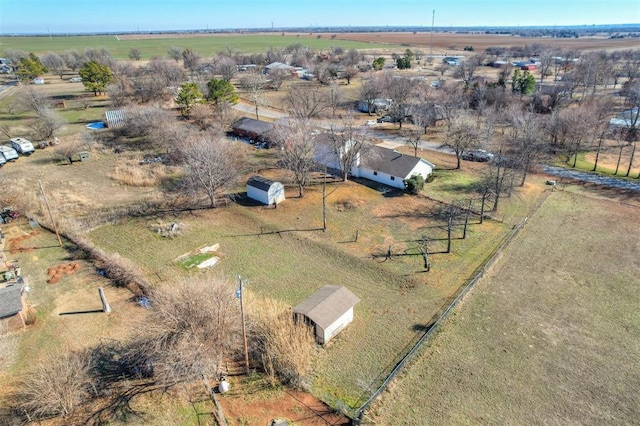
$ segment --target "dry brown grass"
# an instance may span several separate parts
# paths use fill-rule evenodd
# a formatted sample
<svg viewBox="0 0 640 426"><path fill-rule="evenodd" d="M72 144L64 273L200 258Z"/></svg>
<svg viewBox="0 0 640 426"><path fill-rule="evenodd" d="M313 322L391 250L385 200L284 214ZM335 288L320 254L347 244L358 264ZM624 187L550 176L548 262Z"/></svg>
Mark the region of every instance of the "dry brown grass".
<svg viewBox="0 0 640 426"><path fill-rule="evenodd" d="M159 163L145 164L140 164L142 158L138 156L133 156L121 159L115 163L113 171L107 175L108 177L120 183L134 187L154 187L162 184L176 169Z"/></svg>

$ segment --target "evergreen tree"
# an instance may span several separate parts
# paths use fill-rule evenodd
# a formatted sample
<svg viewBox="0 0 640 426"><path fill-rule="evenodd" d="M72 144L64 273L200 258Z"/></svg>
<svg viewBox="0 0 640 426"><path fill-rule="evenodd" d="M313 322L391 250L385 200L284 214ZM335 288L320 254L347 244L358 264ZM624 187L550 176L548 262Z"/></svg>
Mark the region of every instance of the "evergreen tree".
<svg viewBox="0 0 640 426"><path fill-rule="evenodd" d="M29 57L24 57L20 59L16 68L16 74L20 80L30 80L44 73L48 72L48 70L42 63L39 57L33 53L29 53Z"/></svg>
<svg viewBox="0 0 640 426"><path fill-rule="evenodd" d="M110 69L106 65L100 64L94 61L86 62L78 72L86 89L87 90L93 92L95 96L101 93L106 93L106 87L113 79L113 75Z"/></svg>
<svg viewBox="0 0 640 426"><path fill-rule="evenodd" d="M182 115L186 117L189 116L190 112L194 105L202 102L203 96L196 82L188 82L181 85L181 89L176 99L176 103L177 103Z"/></svg>

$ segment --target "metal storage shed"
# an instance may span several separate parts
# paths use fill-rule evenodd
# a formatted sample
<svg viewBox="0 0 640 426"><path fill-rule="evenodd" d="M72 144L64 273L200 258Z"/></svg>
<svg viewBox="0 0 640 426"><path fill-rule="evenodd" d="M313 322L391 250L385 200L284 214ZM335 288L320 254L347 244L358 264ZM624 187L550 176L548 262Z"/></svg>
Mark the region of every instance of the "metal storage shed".
<svg viewBox="0 0 640 426"><path fill-rule="evenodd" d="M321 344L325 344L345 327L352 322L354 317L353 307L361 300L351 292L345 286L329 285L323 287L313 294L308 298L293 308L294 315L303 317L314 326L316 340Z"/></svg>
<svg viewBox="0 0 640 426"><path fill-rule="evenodd" d="M247 196L250 198L267 205L277 204L285 200L284 186L279 182L272 181L261 176L253 175L247 182Z"/></svg>

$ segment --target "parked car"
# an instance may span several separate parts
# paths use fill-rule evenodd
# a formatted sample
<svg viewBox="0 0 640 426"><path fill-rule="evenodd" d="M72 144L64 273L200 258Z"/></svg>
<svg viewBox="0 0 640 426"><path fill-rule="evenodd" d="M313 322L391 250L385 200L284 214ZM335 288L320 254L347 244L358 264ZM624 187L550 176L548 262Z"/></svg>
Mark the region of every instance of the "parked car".
<svg viewBox="0 0 640 426"><path fill-rule="evenodd" d="M18 159L18 154L15 149L14 149L9 146L4 145L0 145L0 154L2 154L4 158L7 162L10 161L14 161Z"/></svg>
<svg viewBox="0 0 640 426"><path fill-rule="evenodd" d="M74 77L70 79L69 78L69 82L75 83L78 82L82 82L82 78L80 77Z"/></svg>
<svg viewBox="0 0 640 426"><path fill-rule="evenodd" d="M365 123L366 126L372 126L378 123L377 120L366 120Z"/></svg>
<svg viewBox="0 0 640 426"><path fill-rule="evenodd" d="M490 161L494 158L493 154L483 149L474 149L476 150L471 150L463 152L461 159L469 161L486 162Z"/></svg>
<svg viewBox="0 0 640 426"><path fill-rule="evenodd" d="M12 148L20 154L25 155L29 155L35 151L35 149L31 141L20 137L10 139L10 143Z"/></svg>
<svg viewBox="0 0 640 426"><path fill-rule="evenodd" d="M383 116L378 118L377 121L377 123L390 123L394 122L394 121L392 117L387 115L388 116Z"/></svg>

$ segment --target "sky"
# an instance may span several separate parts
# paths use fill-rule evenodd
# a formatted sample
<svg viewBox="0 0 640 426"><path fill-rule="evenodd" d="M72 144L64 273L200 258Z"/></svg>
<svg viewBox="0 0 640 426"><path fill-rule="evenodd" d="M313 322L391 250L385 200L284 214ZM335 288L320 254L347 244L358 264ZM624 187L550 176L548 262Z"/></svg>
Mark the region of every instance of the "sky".
<svg viewBox="0 0 640 426"><path fill-rule="evenodd" d="M431 26L432 13L435 9L435 27L462 26L547 26L640 23L640 0L111 0L110 0L0 0L0 34L114 32L246 28L271 28L333 26Z"/></svg>

